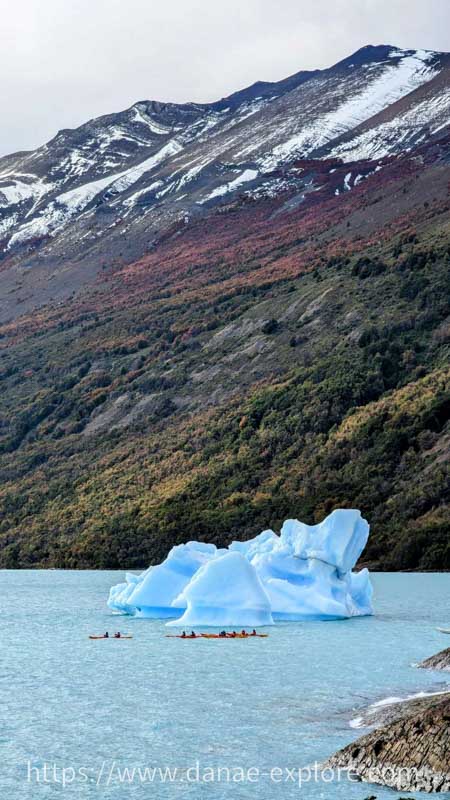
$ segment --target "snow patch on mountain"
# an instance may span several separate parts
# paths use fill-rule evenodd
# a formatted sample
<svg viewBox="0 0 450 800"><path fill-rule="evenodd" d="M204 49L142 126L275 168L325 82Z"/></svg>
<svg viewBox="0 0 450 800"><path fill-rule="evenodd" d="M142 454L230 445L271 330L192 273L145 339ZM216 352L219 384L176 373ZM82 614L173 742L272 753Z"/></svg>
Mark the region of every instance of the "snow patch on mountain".
<svg viewBox="0 0 450 800"><path fill-rule="evenodd" d="M259 111L266 105L267 105L267 101L262 100L262 98L256 98L252 103L246 104L239 109L239 120L240 122L255 114ZM275 95L274 97L271 99L275 99Z"/></svg>
<svg viewBox="0 0 450 800"><path fill-rule="evenodd" d="M94 160L88 156L84 154L82 148L74 148L65 159L62 160L59 166L59 170L65 174L66 180L72 177L80 176L89 170L94 164Z"/></svg>
<svg viewBox="0 0 450 800"><path fill-rule="evenodd" d="M123 201L123 206L130 208L136 204L139 198L150 193L163 186L163 181L159 180L153 182L149 185L144 188L137 191Z"/></svg>
<svg viewBox="0 0 450 800"><path fill-rule="evenodd" d="M34 199L38 199L53 189L53 184L47 184L43 181L32 176L36 179L31 184L15 178L12 182L5 185L0 185L0 208L18 204L25 200Z"/></svg>
<svg viewBox="0 0 450 800"><path fill-rule="evenodd" d="M436 133L450 124L450 89L444 89L436 95L417 104L399 116L362 133L351 140L336 147L330 152L330 157L339 157L346 161L381 158L391 153L394 145L398 145L404 142L405 148L417 143L423 135L424 126L429 126L428 135Z"/></svg>
<svg viewBox="0 0 450 800"><path fill-rule="evenodd" d="M19 214L15 213L10 216L4 219L0 220L0 238L3 238L8 232L18 221L18 215Z"/></svg>
<svg viewBox="0 0 450 800"><path fill-rule="evenodd" d="M17 232L12 236L8 244L8 248L35 238L54 234L55 230L60 228L62 224L78 213L84 210L94 198L107 189L120 193L125 191L135 183L145 174L149 172L163 161L181 150L182 146L174 139L169 142L156 153L139 164L127 170L82 185L58 195L41 214L34 220L21 226Z"/></svg>
<svg viewBox="0 0 450 800"><path fill-rule="evenodd" d="M97 195L113 183L117 176L108 176L108 177L82 185L59 195L56 199L56 203L65 206L68 211L72 213L83 210L94 198Z"/></svg>
<svg viewBox="0 0 450 800"><path fill-rule="evenodd" d="M233 180L225 184L215 188L202 202L205 202L216 197L222 196L237 189L243 184L256 179L259 173L258 170L251 169L247 169Z"/></svg>
<svg viewBox="0 0 450 800"><path fill-rule="evenodd" d="M193 180L204 168L209 163L209 159L206 159L190 169L181 178L178 183L178 189L180 189L187 183Z"/></svg>
<svg viewBox="0 0 450 800"><path fill-rule="evenodd" d="M362 91L355 94L329 112L320 114L311 125L306 125L297 133L275 147L272 152L262 157L260 163L264 170L274 169L279 163L301 156L305 156L359 125L434 77L438 73L428 63L435 54L427 51L417 51L412 55L405 55L395 64L387 63L380 74L367 84ZM398 50L390 56L398 55Z"/></svg>
<svg viewBox="0 0 450 800"><path fill-rule="evenodd" d="M9 249L16 245L38 238L46 237L52 230L56 229L58 223L62 222L64 218L64 213L60 210L56 209L52 202L42 215L21 226L13 235L8 242L7 249Z"/></svg>
<svg viewBox="0 0 450 800"><path fill-rule="evenodd" d="M151 117L149 117L142 112L138 104L132 107L133 115L132 120L139 123L144 125L149 128L151 132L157 135L166 135L170 133L170 128L167 127L155 122Z"/></svg>
<svg viewBox="0 0 450 800"><path fill-rule="evenodd" d="M136 183L143 175L152 170L168 158L178 153L183 149L182 145L178 143L176 139L172 139L155 154L146 159L139 164L125 171L116 177L111 183L111 188L117 192L122 192L129 188L132 184Z"/></svg>

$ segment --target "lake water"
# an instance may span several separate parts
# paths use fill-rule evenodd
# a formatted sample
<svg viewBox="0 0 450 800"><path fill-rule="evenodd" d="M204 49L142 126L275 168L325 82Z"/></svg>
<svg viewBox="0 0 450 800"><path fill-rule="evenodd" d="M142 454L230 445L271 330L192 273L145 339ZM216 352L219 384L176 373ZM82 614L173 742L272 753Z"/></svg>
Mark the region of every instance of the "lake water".
<svg viewBox="0 0 450 800"><path fill-rule="evenodd" d="M448 674L414 669L412 664L450 644L450 639L433 630L436 625L450 625L450 574L374 574L376 616L339 622L289 623L268 629L270 638L232 641L182 640L165 638L166 628L159 622L112 616L105 603L110 585L123 580L122 572L90 571L0 571L1 650L0 695L0 797L9 800L68 798L192 800L232 798L267 800L298 797L340 800L362 800L373 793L379 798L397 798L400 793L348 781L297 784L297 769L321 760L362 733L348 724L369 704L388 697L440 690L448 686ZM134 635L131 641L89 641L88 634L119 629ZM173 781L158 769L171 768ZM144 767L156 768L153 777Z"/></svg>

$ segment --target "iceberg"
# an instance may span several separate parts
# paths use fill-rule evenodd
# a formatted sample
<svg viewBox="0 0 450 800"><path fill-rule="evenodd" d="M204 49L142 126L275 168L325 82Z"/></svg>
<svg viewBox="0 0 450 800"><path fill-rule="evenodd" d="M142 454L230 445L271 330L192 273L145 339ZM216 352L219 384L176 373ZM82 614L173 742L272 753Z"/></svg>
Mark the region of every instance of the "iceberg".
<svg viewBox="0 0 450 800"><path fill-rule="evenodd" d="M334 511L320 524L313 526L309 526L295 520L287 520L281 530L281 540L292 547L295 556L305 559L317 559L333 565L344 573L351 570L367 543L369 532L369 525L362 517L360 512L349 509L339 509Z"/></svg>
<svg viewBox="0 0 450 800"><path fill-rule="evenodd" d="M293 621L342 619L372 614L372 589L368 569L351 572L369 539L369 525L358 510L336 509L319 524L310 526L295 519L285 520L279 535L269 529L246 541L233 541L228 548L217 548L213 545L193 541L173 547L164 561L139 575L127 574L126 581L111 588L108 603L113 612L168 620L167 625L190 627L208 626L233 627L239 626L254 627L273 624L278 621Z"/></svg>
<svg viewBox="0 0 450 800"><path fill-rule="evenodd" d="M357 616L364 616L373 614L372 603L373 589L370 580L369 570L366 568L356 573L351 572L348 577L349 585L350 601L354 610L352 615Z"/></svg>
<svg viewBox="0 0 450 800"><path fill-rule="evenodd" d="M286 579L273 578L268 580L266 587L269 594L274 619L287 621L292 620L342 619L358 615L353 612L354 607L350 601L347 583L332 566L320 561L315 562L311 560L304 562L304 580L302 584Z"/></svg>
<svg viewBox="0 0 450 800"><path fill-rule="evenodd" d="M271 530L266 530L252 539L243 542L233 541L229 546L228 550L239 552L249 559L256 555L266 552L271 552L276 542L279 542L279 537Z"/></svg>
<svg viewBox="0 0 450 800"><path fill-rule="evenodd" d="M174 601L198 570L210 559L216 556L218 551L215 545L197 542L191 542L172 548L165 561L159 565L151 567L140 576L126 575L126 584L121 584L111 589L108 604L111 609L138 616L153 618L169 618L179 616L185 608Z"/></svg>
<svg viewBox="0 0 450 800"><path fill-rule="evenodd" d="M169 626L177 625L188 626L264 626L273 624L270 602L256 571L245 557L237 552L229 552L204 565L196 574L180 596L174 601L177 606L186 606L186 610L180 619L168 623Z"/></svg>

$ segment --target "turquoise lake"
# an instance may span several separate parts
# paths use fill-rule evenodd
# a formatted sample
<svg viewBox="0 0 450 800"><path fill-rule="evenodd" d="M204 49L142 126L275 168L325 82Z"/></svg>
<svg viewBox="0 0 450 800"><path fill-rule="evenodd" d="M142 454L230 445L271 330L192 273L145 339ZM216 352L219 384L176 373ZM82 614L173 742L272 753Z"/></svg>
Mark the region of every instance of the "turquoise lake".
<svg viewBox="0 0 450 800"><path fill-rule="evenodd" d="M364 732L349 725L368 705L387 698L443 690L450 684L449 674L415 669L412 664L450 645L450 638L436 632L435 626L450 625L450 574L374 574L376 616L339 622L288 623L267 629L268 639L212 641L168 639L164 623L113 616L105 605L110 586L124 579L121 571L0 571L1 646L0 695L0 797L9 800L52 798L157 798L163 800L242 798L295 798L360 800L374 794L379 798L398 798L400 793L357 782L292 782L292 771L325 758ZM134 635L132 640L89 641L87 634L118 630ZM145 767L157 769L152 780ZM162 771L170 767L172 779Z"/></svg>

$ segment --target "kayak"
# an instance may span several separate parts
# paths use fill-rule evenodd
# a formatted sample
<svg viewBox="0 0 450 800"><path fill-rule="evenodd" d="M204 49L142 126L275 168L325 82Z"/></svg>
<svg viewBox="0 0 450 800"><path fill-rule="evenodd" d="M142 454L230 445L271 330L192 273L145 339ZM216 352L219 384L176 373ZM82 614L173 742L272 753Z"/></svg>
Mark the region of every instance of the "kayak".
<svg viewBox="0 0 450 800"><path fill-rule="evenodd" d="M241 634L231 635L233 634L228 634L225 636L221 636L218 634L207 634L203 633L195 636L170 635L166 635L166 638L193 639L201 638L212 639L244 639L263 638L267 638L269 634L249 634L245 635Z"/></svg>
<svg viewBox="0 0 450 800"><path fill-rule="evenodd" d="M102 639L130 639L134 638L130 635L121 635L120 637L110 636L107 637L103 635L89 635L89 639L97 640Z"/></svg>
<svg viewBox="0 0 450 800"><path fill-rule="evenodd" d="M436 630L442 633L449 634L450 634L450 628L445 628L437 627Z"/></svg>
<svg viewBox="0 0 450 800"><path fill-rule="evenodd" d="M238 633L234 635L229 633L224 637L217 634L200 634L201 638L225 639L223 638L229 639L233 639L237 638L241 639L254 638L267 638L269 634L244 634Z"/></svg>

